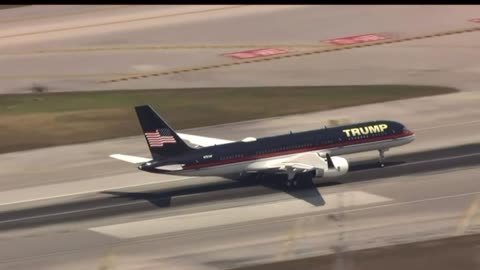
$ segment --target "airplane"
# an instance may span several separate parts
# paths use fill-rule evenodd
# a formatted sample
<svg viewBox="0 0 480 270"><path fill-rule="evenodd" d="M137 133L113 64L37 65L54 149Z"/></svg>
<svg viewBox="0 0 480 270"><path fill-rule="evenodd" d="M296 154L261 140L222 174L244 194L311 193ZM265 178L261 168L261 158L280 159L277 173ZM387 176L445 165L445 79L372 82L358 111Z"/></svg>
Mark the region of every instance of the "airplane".
<svg viewBox="0 0 480 270"><path fill-rule="evenodd" d="M369 151L379 151L379 166L384 167L384 154L388 149L411 143L415 138L415 134L399 122L384 120L372 121L313 130L260 138L248 137L240 141L232 141L175 132L149 105L135 106L136 112L151 154L152 158L147 158L113 153L110 157L127 162L137 164L139 170L154 173L191 176L218 176L233 179L240 179L247 176L254 176L261 179L266 176L272 176L288 189L299 186L303 183L317 182L324 178L338 177L347 173L349 168L348 161L340 155Z"/></svg>

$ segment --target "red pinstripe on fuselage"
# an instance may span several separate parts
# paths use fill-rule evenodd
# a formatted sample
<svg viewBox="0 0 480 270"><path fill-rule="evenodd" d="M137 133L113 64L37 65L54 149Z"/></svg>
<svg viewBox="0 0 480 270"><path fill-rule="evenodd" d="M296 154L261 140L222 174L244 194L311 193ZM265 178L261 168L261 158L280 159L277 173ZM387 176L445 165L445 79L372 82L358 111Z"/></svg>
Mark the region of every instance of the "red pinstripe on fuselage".
<svg viewBox="0 0 480 270"><path fill-rule="evenodd" d="M201 169L216 166L224 165L233 164L246 161L262 159L267 158L307 152L329 149L341 147L346 146L363 144L373 142L379 142L396 139L403 138L414 135L414 133L410 131L406 131L399 134L382 136L370 138L358 139L350 141L346 141L339 143L326 144L303 148L299 148L290 150L286 150L263 154L256 154L248 156L226 160L222 160L199 164L187 165L183 166L183 170L188 170Z"/></svg>

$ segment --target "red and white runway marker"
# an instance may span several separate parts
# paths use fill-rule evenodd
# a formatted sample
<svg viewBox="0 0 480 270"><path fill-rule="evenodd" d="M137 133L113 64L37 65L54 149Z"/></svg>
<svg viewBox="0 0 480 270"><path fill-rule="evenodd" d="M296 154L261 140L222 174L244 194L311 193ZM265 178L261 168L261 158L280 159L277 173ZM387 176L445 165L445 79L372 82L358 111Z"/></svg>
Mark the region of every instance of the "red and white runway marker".
<svg viewBox="0 0 480 270"><path fill-rule="evenodd" d="M259 57L271 56L274 55L287 53L288 51L287 49L277 48L267 48L263 49L249 50L247 51L237 52L225 54L222 55L225 56L240 59L245 59Z"/></svg>
<svg viewBox="0 0 480 270"><path fill-rule="evenodd" d="M358 35L354 36L344 37L333 39L328 40L328 42L338 45L347 45L351 44L369 42L383 40L388 38L387 36L376 34L366 34L364 35Z"/></svg>
<svg viewBox="0 0 480 270"><path fill-rule="evenodd" d="M475 19L470 19L469 21L477 23L480 23L480 18L473 18Z"/></svg>

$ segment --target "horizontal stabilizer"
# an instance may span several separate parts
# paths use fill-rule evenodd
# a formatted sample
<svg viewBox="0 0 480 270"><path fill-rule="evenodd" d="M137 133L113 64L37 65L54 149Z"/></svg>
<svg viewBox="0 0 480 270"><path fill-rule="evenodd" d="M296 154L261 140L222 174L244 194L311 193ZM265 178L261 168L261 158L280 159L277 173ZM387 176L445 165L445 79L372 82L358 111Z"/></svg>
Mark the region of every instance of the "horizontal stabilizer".
<svg viewBox="0 0 480 270"><path fill-rule="evenodd" d="M143 163L150 161L152 160L149 158L140 157L127 155L119 154L113 154L109 157L116 159L127 162L136 164Z"/></svg>

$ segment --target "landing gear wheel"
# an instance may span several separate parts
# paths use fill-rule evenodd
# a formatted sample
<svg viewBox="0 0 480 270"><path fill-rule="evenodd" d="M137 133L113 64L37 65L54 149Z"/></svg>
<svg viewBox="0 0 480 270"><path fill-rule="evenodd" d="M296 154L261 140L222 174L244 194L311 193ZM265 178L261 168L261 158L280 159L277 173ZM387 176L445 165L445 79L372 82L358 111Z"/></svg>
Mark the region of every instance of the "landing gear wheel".
<svg viewBox="0 0 480 270"><path fill-rule="evenodd" d="M312 177L311 179L310 175L302 174L296 174L294 178L289 180L287 179L286 178L284 184L287 188L291 188L291 189L295 188L299 188L307 185L308 181L312 182Z"/></svg>
<svg viewBox="0 0 480 270"><path fill-rule="evenodd" d="M285 185L287 188L291 188L292 186L292 181L291 180L287 180L285 183Z"/></svg>
<svg viewBox="0 0 480 270"><path fill-rule="evenodd" d="M299 184L299 180L297 176L296 175L293 179L289 179L287 178L284 183L285 187L291 189L297 187Z"/></svg>

